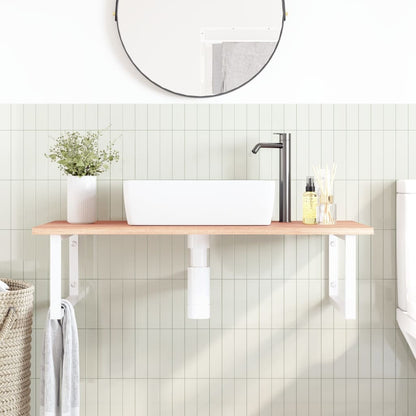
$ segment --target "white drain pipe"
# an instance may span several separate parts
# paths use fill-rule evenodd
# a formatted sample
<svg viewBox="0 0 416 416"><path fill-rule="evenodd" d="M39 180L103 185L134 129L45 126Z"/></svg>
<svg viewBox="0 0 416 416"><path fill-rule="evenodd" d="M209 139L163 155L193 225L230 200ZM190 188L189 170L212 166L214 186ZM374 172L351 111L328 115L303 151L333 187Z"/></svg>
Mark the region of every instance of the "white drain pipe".
<svg viewBox="0 0 416 416"><path fill-rule="evenodd" d="M210 319L210 268L208 264L209 235L188 235L189 261L190 267L188 267L188 281L187 300L188 306L187 310L189 319Z"/></svg>

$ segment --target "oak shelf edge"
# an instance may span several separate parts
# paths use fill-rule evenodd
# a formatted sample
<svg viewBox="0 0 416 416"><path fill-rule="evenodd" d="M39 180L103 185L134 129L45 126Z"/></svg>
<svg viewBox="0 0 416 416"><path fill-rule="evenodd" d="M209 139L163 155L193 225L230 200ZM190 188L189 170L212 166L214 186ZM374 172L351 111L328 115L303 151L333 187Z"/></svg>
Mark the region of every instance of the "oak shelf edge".
<svg viewBox="0 0 416 416"><path fill-rule="evenodd" d="M338 221L333 225L306 225L299 221L294 221L290 223L285 223L273 222L269 225L174 225L151 225L129 226L126 221L101 221L91 224L70 224L65 221L54 221L48 223L33 227L32 234L37 235L181 235L198 234L221 235L332 235L370 235L374 234L374 228L354 221Z"/></svg>

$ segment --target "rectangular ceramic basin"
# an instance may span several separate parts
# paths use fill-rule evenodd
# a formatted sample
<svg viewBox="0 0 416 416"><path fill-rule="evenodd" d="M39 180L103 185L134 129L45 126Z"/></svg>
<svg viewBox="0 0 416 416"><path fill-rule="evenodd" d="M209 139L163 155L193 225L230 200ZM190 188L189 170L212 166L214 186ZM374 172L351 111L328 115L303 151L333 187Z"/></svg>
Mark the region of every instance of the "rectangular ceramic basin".
<svg viewBox="0 0 416 416"><path fill-rule="evenodd" d="M168 180L129 180L124 182L123 189L127 221L129 225L267 225L271 223L275 192L275 182L263 180Z"/></svg>

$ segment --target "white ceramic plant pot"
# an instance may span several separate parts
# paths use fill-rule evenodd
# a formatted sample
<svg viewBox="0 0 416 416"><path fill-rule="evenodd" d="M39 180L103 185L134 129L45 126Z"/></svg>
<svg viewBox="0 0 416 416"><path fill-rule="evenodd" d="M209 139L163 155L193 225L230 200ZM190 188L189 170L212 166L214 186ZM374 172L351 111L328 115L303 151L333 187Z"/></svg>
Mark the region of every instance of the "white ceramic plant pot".
<svg viewBox="0 0 416 416"><path fill-rule="evenodd" d="M68 176L67 181L67 221L70 223L93 223L97 221L97 176L85 176L81 177L73 176Z"/></svg>

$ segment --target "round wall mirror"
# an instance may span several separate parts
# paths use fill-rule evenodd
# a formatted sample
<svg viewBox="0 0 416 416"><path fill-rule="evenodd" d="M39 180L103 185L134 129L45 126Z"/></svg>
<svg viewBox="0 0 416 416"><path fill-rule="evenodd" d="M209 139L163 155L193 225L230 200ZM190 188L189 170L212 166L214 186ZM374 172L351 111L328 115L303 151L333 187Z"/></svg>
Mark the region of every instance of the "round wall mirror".
<svg viewBox="0 0 416 416"><path fill-rule="evenodd" d="M219 95L235 90L253 79L266 65L274 54L282 34L285 18L285 0L116 0L116 20L121 41L126 53L134 65L145 77L158 86L173 93L195 97L206 97Z"/></svg>

